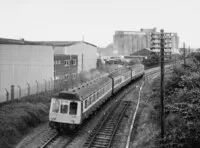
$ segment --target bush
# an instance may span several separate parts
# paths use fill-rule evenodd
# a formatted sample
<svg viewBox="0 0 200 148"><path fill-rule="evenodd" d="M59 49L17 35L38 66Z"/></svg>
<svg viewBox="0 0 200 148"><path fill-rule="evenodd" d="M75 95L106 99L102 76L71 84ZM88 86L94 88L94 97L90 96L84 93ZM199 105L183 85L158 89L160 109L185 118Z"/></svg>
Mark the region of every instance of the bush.
<svg viewBox="0 0 200 148"><path fill-rule="evenodd" d="M25 134L26 134L29 129L34 127L41 123L46 122L47 120L49 110L50 102L50 97L47 95L42 94L38 96L37 95L31 96L29 96L21 100L17 100L13 102L11 102L5 105L1 106L0 111L0 143L1 147L11 147L17 143L23 136Z"/></svg>
<svg viewBox="0 0 200 148"><path fill-rule="evenodd" d="M193 56L188 59L186 67L181 66L175 67L171 76L167 82L165 88L166 92L165 105L166 124L165 143L165 147L170 147L179 148L177 147L186 148L192 148L199 147L200 143L200 86L200 81L199 68L198 66L200 58L199 54L198 56Z"/></svg>

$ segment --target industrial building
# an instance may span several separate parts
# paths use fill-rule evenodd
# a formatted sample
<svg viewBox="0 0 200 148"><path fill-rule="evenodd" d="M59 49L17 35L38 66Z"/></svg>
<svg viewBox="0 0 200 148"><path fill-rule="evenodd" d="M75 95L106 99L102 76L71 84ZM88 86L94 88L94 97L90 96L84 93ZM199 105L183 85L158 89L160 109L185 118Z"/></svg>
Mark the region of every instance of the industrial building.
<svg viewBox="0 0 200 148"><path fill-rule="evenodd" d="M63 54L67 55L69 54L73 54L78 56L78 73L80 73L82 71L88 71L91 69L96 68L97 60L97 46L94 45L87 42L81 41L63 41L57 42L52 41L47 43L53 45L54 50L54 54Z"/></svg>
<svg viewBox="0 0 200 148"><path fill-rule="evenodd" d="M114 46L114 50L117 55L129 55L140 50L144 48L147 48L147 36L145 32L135 31L116 31L114 36L113 39Z"/></svg>
<svg viewBox="0 0 200 148"><path fill-rule="evenodd" d="M0 38L0 102L2 102L23 97L29 95L39 93L45 91L54 89L54 87L67 88L72 84L77 82L78 74L82 71L88 71L91 69L96 68L97 60L97 46L94 45L87 42L77 41L33 41L25 41L24 39L18 40Z"/></svg>
<svg viewBox="0 0 200 148"><path fill-rule="evenodd" d="M54 65L53 61L54 55L52 46L39 44L22 40L16 40L10 39L0 38L0 102L14 99L29 95L38 93L44 91L53 89L53 77Z"/></svg>
<svg viewBox="0 0 200 148"><path fill-rule="evenodd" d="M151 49L152 43L152 34L154 33L158 33L156 30L156 28L150 29L143 29L143 28L139 31L116 31L114 36L113 37L114 50L117 55L130 55L145 48L147 49ZM177 34L178 33L170 33L171 35L171 52L174 53L178 53L179 51L179 38Z"/></svg>
<svg viewBox="0 0 200 148"><path fill-rule="evenodd" d="M78 59L78 55L72 55L58 54L54 54L54 88L57 89L68 88L76 84L78 77Z"/></svg>

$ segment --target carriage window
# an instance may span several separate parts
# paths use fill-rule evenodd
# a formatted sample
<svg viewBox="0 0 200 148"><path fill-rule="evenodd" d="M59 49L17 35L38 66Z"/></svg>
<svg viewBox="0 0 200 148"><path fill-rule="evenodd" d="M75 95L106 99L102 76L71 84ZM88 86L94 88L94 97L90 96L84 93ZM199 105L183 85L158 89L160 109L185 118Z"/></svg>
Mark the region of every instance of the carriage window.
<svg viewBox="0 0 200 148"><path fill-rule="evenodd" d="M101 96L101 90L99 90L99 99Z"/></svg>
<svg viewBox="0 0 200 148"><path fill-rule="evenodd" d="M97 100L97 93L95 93L95 100Z"/></svg>
<svg viewBox="0 0 200 148"><path fill-rule="evenodd" d="M89 106L91 103L91 97L89 97Z"/></svg>
<svg viewBox="0 0 200 148"><path fill-rule="evenodd" d="M96 101L95 100L95 94L93 94L92 97L92 102Z"/></svg>
<svg viewBox="0 0 200 148"><path fill-rule="evenodd" d="M64 113L66 113L64 114L68 113L68 105L63 105L62 103L61 107L61 111L59 112Z"/></svg>
<svg viewBox="0 0 200 148"><path fill-rule="evenodd" d="M76 102L72 102L71 101L70 106L69 114L74 115L78 114L77 113L77 108L78 104Z"/></svg>
<svg viewBox="0 0 200 148"><path fill-rule="evenodd" d="M53 101L52 99L52 112L57 113L59 112L59 108L60 102L56 100Z"/></svg>
<svg viewBox="0 0 200 148"><path fill-rule="evenodd" d="M85 108L87 108L87 100L85 100Z"/></svg>

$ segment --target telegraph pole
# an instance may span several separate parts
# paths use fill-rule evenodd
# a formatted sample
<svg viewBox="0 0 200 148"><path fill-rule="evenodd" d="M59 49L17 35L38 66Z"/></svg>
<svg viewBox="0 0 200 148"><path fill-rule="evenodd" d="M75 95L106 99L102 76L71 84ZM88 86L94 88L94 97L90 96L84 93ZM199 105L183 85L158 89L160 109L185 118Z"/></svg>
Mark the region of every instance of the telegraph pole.
<svg viewBox="0 0 200 148"><path fill-rule="evenodd" d="M161 73L160 78L161 76L160 87L160 115L161 133L161 137L163 140L165 131L165 127L164 118L165 120L164 111L164 100L165 96L164 79L164 71L165 73L164 64L165 58L167 59L171 58L171 43L172 45L171 39L172 33L164 33L164 31L162 28L159 33L152 33L151 36L151 42L152 40L151 46L151 50L158 49L160 49L160 65ZM168 51L166 50L165 52L165 49L168 49ZM165 55L166 53L166 57Z"/></svg>
<svg viewBox="0 0 200 148"><path fill-rule="evenodd" d="M160 85L161 83L160 95L161 111L161 137L163 140L164 136L164 125L165 127L164 122L164 96L165 98L164 93L164 54L165 42L164 35L164 31L162 28L160 31L160 48L161 46L160 51L160 62L161 74L161 78Z"/></svg>

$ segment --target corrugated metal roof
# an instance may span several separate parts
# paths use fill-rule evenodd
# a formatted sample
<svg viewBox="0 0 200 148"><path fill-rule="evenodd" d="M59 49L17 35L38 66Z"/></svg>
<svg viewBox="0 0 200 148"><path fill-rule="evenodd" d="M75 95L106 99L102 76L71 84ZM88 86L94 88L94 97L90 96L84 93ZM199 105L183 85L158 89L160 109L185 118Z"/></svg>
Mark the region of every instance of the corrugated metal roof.
<svg viewBox="0 0 200 148"><path fill-rule="evenodd" d="M22 39L18 40L16 39L0 38L0 44L11 44L26 45L38 45L53 46L69 46L81 43L84 43L92 46L97 47L96 45L83 41L29 41Z"/></svg>
<svg viewBox="0 0 200 148"><path fill-rule="evenodd" d="M0 44L10 44L25 45L39 45L50 46L52 45L45 44L40 42L28 41L27 41L23 39L18 40L14 39L2 38L0 38Z"/></svg>
<svg viewBox="0 0 200 148"><path fill-rule="evenodd" d="M45 44L53 46L70 46L81 42L79 41L35 41L38 43Z"/></svg>
<svg viewBox="0 0 200 148"><path fill-rule="evenodd" d="M37 43L42 43L54 46L69 46L81 43L84 43L92 46L97 47L96 45L83 41L42 41Z"/></svg>

